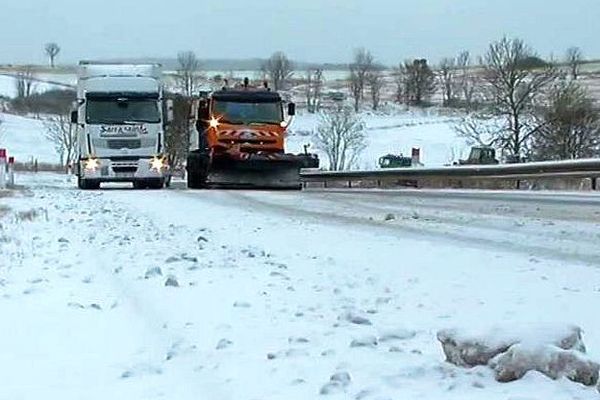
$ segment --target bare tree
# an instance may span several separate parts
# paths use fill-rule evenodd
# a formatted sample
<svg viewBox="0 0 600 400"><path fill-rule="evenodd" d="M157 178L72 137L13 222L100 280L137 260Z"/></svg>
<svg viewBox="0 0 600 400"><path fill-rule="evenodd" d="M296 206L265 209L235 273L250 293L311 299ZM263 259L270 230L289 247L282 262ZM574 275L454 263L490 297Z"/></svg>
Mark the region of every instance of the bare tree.
<svg viewBox="0 0 600 400"><path fill-rule="evenodd" d="M199 87L201 79L200 68L200 62L193 51L184 51L178 53L177 59L178 61L178 67L176 77L177 85L182 94L188 97L192 97Z"/></svg>
<svg viewBox="0 0 600 400"><path fill-rule="evenodd" d="M55 115L48 118L43 122L46 130L45 134L46 138L54 144L55 150L59 157L61 165L63 165L67 171L73 160L75 155L76 137L76 131L73 127L70 120L70 114L66 113L63 114Z"/></svg>
<svg viewBox="0 0 600 400"><path fill-rule="evenodd" d="M408 75L404 63L400 63L394 70L393 74L396 87L395 97L395 101L400 104L403 103L408 106L409 102L409 97L408 99L409 91L409 86Z"/></svg>
<svg viewBox="0 0 600 400"><path fill-rule="evenodd" d="M384 84L383 76L381 71L375 69L368 73L367 78L367 82L372 103L372 107L374 111L378 110L381 99L381 94Z"/></svg>
<svg viewBox="0 0 600 400"><path fill-rule="evenodd" d="M360 109L360 105L364 97L364 93L367 83L367 78L369 74L374 68L374 58L370 51L363 48L355 50L353 62L349 66L350 70L349 83L350 93L354 100L354 108L357 113Z"/></svg>
<svg viewBox="0 0 600 400"><path fill-rule="evenodd" d="M566 61L570 68L571 72L571 76L575 81L579 77L580 67L584 60L582 50L578 47L569 47L566 52Z"/></svg>
<svg viewBox="0 0 600 400"><path fill-rule="evenodd" d="M412 61L406 61L403 66L401 66L399 70L402 75L402 80L405 88L403 89L405 102L419 106L423 105L425 101L429 99L431 95L435 92L435 75L428 65L427 60L425 59L416 59Z"/></svg>
<svg viewBox="0 0 600 400"><path fill-rule="evenodd" d="M459 74L457 81L457 89L464 102L467 111L471 111L476 88L476 81L471 66L471 59L469 51L463 51L456 57L456 64Z"/></svg>
<svg viewBox="0 0 600 400"><path fill-rule="evenodd" d="M323 77L323 69L308 69L306 73L306 89L307 109L309 113L319 112L321 104L322 97Z"/></svg>
<svg viewBox="0 0 600 400"><path fill-rule="evenodd" d="M439 70L438 78L440 82L442 88L443 98L443 106L451 106L455 99L456 76L456 63L455 59L449 58L443 58L440 63Z"/></svg>
<svg viewBox="0 0 600 400"><path fill-rule="evenodd" d="M17 72L15 79L15 86L17 98L23 99L27 98L31 96L35 87L35 75L31 66L24 66L21 70Z"/></svg>
<svg viewBox="0 0 600 400"><path fill-rule="evenodd" d="M60 46L56 43L54 42L50 42L45 45L45 52L49 59L49 61L51 68L55 68L55 60L61 50Z"/></svg>
<svg viewBox="0 0 600 400"><path fill-rule="evenodd" d="M315 138L316 146L327 155L329 162L329 169L335 171L349 169L356 165L358 157L366 146L366 138L364 132L365 126L361 119L348 108L341 107L331 112L322 114L319 124L315 133Z"/></svg>
<svg viewBox="0 0 600 400"><path fill-rule="evenodd" d="M540 69L531 69L523 61L535 56L533 52L521 39L510 39L505 37L499 41L492 43L483 59L484 69L484 78L487 84L486 90L489 107L481 112L477 116L471 117L456 128L460 134L473 140L487 143L502 148L511 160L520 160L527 151L532 138L541 128L533 118L533 110L547 86L555 79L556 75L553 66L547 66Z"/></svg>
<svg viewBox="0 0 600 400"><path fill-rule="evenodd" d="M262 68L263 73L266 75L271 82L274 90L278 91L284 88L288 80L292 77L294 68L293 64L284 52L279 51L272 54L270 58L263 63Z"/></svg>
<svg viewBox="0 0 600 400"><path fill-rule="evenodd" d="M594 102L585 89L573 81L559 83L551 90L547 107L542 108L537 114L541 128L539 134L535 136L532 144L533 156L540 160L550 160L573 159L600 156L600 112L594 106Z"/></svg>
<svg viewBox="0 0 600 400"><path fill-rule="evenodd" d="M165 143L167 151L167 155L168 163L173 169L178 170L187 156L188 152L190 135L192 128L190 121L190 117L192 104L192 100L188 97L181 95L175 95L173 99L173 121L166 127Z"/></svg>

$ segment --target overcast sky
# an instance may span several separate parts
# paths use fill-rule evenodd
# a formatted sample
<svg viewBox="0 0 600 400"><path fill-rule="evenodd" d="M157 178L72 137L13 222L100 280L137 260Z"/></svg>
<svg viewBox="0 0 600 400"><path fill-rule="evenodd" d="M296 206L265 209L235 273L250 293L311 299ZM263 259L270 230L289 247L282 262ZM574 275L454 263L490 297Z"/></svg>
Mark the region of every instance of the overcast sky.
<svg viewBox="0 0 600 400"><path fill-rule="evenodd" d="M600 0L411 0L81 0L0 0L0 63L44 63L43 48L44 42L55 41L63 48L58 62L68 63L88 58L155 56L160 57L174 56L179 50L193 50L202 58L233 58L264 57L276 50L284 50L292 59L319 62L344 62L349 59L354 48L364 46L372 50L379 61L388 64L415 57L426 57L435 61L464 49L480 55L489 42L504 35L522 37L543 56L554 55L561 58L567 46L579 45L588 58L600 58Z"/></svg>

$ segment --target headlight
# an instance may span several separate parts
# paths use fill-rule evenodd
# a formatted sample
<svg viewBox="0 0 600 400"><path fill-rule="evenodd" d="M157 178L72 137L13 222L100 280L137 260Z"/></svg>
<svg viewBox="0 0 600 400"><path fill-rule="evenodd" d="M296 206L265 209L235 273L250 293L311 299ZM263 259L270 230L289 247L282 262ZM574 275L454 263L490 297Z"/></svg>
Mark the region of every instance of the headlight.
<svg viewBox="0 0 600 400"><path fill-rule="evenodd" d="M163 156L162 158L158 157L154 157L150 162L151 168L157 171L168 168L168 165L165 158Z"/></svg>
<svg viewBox="0 0 600 400"><path fill-rule="evenodd" d="M212 117L209 121L209 126L214 129L218 128L220 124L219 119Z"/></svg>
<svg viewBox="0 0 600 400"><path fill-rule="evenodd" d="M90 158L84 161L84 168L87 170L92 171L96 170L99 166L100 164L97 158Z"/></svg>

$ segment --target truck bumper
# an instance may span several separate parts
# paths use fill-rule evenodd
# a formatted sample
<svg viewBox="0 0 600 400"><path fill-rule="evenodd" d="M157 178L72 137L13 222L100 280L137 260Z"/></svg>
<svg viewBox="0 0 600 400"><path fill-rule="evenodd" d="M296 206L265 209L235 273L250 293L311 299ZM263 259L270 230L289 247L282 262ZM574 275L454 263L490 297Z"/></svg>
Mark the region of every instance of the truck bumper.
<svg viewBox="0 0 600 400"><path fill-rule="evenodd" d="M124 160L105 158L96 158L95 168L90 167L86 159L80 160L79 176L83 179L93 180L99 182L133 182L138 180L157 179L166 179L168 175L169 170L166 164L159 168L153 163L154 157L142 158L134 160Z"/></svg>

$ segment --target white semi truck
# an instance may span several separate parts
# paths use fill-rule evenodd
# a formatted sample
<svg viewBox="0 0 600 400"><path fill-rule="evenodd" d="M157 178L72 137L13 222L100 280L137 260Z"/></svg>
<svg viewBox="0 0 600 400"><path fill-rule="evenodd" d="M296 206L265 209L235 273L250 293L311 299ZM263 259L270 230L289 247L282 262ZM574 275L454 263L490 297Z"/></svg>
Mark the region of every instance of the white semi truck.
<svg viewBox="0 0 600 400"><path fill-rule="evenodd" d="M80 62L78 76L76 109L72 112L71 121L76 130L77 146L77 156L75 168L79 189L98 189L103 182L132 182L135 188L162 188L168 180L169 168L166 161L164 131L166 126L172 118L172 102L164 100L161 65L143 64L107 64L87 62Z"/></svg>

